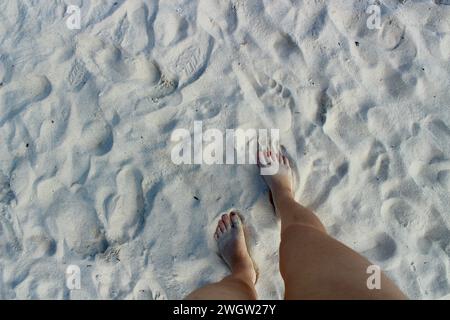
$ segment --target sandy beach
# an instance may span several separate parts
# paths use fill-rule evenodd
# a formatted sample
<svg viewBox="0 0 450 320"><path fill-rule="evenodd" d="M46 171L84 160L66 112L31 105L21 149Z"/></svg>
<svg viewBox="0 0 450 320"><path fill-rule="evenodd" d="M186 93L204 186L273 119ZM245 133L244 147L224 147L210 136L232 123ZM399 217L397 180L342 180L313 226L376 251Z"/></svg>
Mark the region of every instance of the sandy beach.
<svg viewBox="0 0 450 320"><path fill-rule="evenodd" d="M204 147L202 163L174 164L172 153L177 144L173 136L178 128L193 135L195 123L224 134L226 130L279 129L279 139L294 163L296 199L316 212L331 235L380 266L408 297L415 299L450 299L450 2L445 0L159 0L59 0L51 1L9 0L0 2L0 299L182 299L194 289L224 277L229 271L218 255L213 235L219 215L238 209L248 226L251 255L260 272L256 288L261 299L283 299L284 289L277 262L281 228L269 201L268 191L255 164L206 164ZM80 269L80 287L73 291L67 285L68 266ZM192 158L199 154L193 149Z"/></svg>

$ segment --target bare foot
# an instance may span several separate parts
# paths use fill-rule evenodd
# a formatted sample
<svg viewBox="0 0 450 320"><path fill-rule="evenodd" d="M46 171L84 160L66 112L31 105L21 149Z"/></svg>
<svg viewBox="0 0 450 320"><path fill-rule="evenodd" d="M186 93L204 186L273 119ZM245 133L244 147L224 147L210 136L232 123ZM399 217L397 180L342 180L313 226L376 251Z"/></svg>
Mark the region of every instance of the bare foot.
<svg viewBox="0 0 450 320"><path fill-rule="evenodd" d="M248 252L243 229L242 222L237 213L232 212L229 215L225 213L219 221L214 237L218 244L219 251L221 255L230 268L233 274L239 274L241 275L253 284L256 282L256 273L250 256Z"/></svg>
<svg viewBox="0 0 450 320"><path fill-rule="evenodd" d="M260 168L268 168L273 167L279 170L268 170L275 173L271 175L261 175L270 189L272 196L276 196L283 193L292 196L292 171L289 162L288 158L279 151L266 150L268 151L260 152L258 154L258 164Z"/></svg>

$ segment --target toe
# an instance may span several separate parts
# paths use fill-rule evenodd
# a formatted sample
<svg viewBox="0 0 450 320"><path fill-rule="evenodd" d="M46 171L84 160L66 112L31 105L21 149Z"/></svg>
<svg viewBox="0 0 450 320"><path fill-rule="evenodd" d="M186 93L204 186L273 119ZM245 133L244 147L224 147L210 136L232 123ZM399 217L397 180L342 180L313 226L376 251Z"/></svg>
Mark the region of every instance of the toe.
<svg viewBox="0 0 450 320"><path fill-rule="evenodd" d="M235 228L239 226L240 220L240 219L237 213L235 212L231 212L230 215L231 223L233 228Z"/></svg>
<svg viewBox="0 0 450 320"><path fill-rule="evenodd" d="M261 165L263 166L267 166L269 162L268 159L267 153L265 152L260 152L260 155L259 160Z"/></svg>
<svg viewBox="0 0 450 320"><path fill-rule="evenodd" d="M231 223L230 218L228 214L224 214L222 217L222 220L227 230L231 229Z"/></svg>
<svg viewBox="0 0 450 320"><path fill-rule="evenodd" d="M226 230L226 228L224 223L221 219L219 222L219 227L222 233L224 233Z"/></svg>
<svg viewBox="0 0 450 320"><path fill-rule="evenodd" d="M269 84L270 88L275 88L277 84L275 80L271 79L270 78Z"/></svg>
<svg viewBox="0 0 450 320"><path fill-rule="evenodd" d="M261 166L265 165L264 155L263 152L258 152L257 162L259 166Z"/></svg>
<svg viewBox="0 0 450 320"><path fill-rule="evenodd" d="M277 157L278 159L277 153L275 151L271 151L271 156L270 154L272 162L277 162Z"/></svg>
<svg viewBox="0 0 450 320"><path fill-rule="evenodd" d="M216 228L216 230L215 234L216 234L218 238L222 235L222 232L219 226Z"/></svg>
<svg viewBox="0 0 450 320"><path fill-rule="evenodd" d="M275 88L275 90L277 93L281 93L283 88L280 84L277 84Z"/></svg>
<svg viewBox="0 0 450 320"><path fill-rule="evenodd" d="M284 98L288 98L290 96L290 92L287 88L283 88L282 93L281 91L281 96Z"/></svg>

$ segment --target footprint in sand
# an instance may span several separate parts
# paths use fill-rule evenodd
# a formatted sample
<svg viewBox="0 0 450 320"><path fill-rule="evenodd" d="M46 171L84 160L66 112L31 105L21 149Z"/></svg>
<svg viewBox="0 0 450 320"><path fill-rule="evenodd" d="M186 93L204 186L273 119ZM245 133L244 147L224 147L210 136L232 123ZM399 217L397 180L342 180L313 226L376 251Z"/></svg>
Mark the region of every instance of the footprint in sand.
<svg viewBox="0 0 450 320"><path fill-rule="evenodd" d="M158 46L167 47L174 45L185 39L188 35L188 24L187 20L183 16L173 9L168 8L164 6L159 9L154 22L155 42Z"/></svg>
<svg viewBox="0 0 450 320"><path fill-rule="evenodd" d="M411 67L413 61L417 55L417 49L411 37L409 37L403 25L395 18L393 17L385 19L379 33L379 41L384 49L390 52L389 57L394 67L398 68L407 69Z"/></svg>
<svg viewBox="0 0 450 320"><path fill-rule="evenodd" d="M327 110L326 117L326 121L323 127L324 133L342 150L357 150L370 136L370 134L365 123L357 114L348 112L348 105L340 103L333 103L333 107ZM352 128L352 130L348 130L345 128Z"/></svg>
<svg viewBox="0 0 450 320"><path fill-rule="evenodd" d="M146 3L141 2L134 0L136 1L129 2L125 5L127 12L123 24L127 23L127 28L121 43L121 46L132 55L135 55L143 52L151 44L152 40L151 28L148 28L147 20L150 15L151 18L151 8L149 9ZM139 42L135 40L139 38Z"/></svg>
<svg viewBox="0 0 450 320"><path fill-rule="evenodd" d="M148 270L148 268L138 281L135 286L133 290L133 298L137 300L159 300L166 299L166 295L163 290L160 286L154 274L154 270Z"/></svg>
<svg viewBox="0 0 450 320"><path fill-rule="evenodd" d="M359 1L330 1L327 6L328 10L327 11L332 21L338 30L349 38L355 38L362 37L370 31L367 27L367 14L366 16L367 3Z"/></svg>
<svg viewBox="0 0 450 320"><path fill-rule="evenodd" d="M88 70L93 74L103 77L106 80L116 82L125 81L129 75L129 71L124 61L123 51L117 46L111 43L104 42L100 38L87 35L83 35L78 38L76 53L76 56L80 57Z"/></svg>
<svg viewBox="0 0 450 320"><path fill-rule="evenodd" d="M155 70L155 75L158 74L160 75L156 85L152 87L146 92L146 96L150 98L155 101L155 100L160 99L173 93L177 89L178 85L178 81L168 77L164 74L162 74L158 66L153 62L149 62L149 70ZM150 74L152 73L147 73Z"/></svg>
<svg viewBox="0 0 450 320"><path fill-rule="evenodd" d="M411 232L415 232L419 231L422 226L420 221L416 218L419 216L413 202L412 204L409 200L405 200L401 198L390 198L383 202L381 209L381 214L386 220L389 225L398 225L403 228Z"/></svg>
<svg viewBox="0 0 450 320"><path fill-rule="evenodd" d="M91 166L90 157L85 154L78 146L75 146L67 155L61 170L58 171L58 179L67 186L72 186L76 184L84 184L88 176Z"/></svg>
<svg viewBox="0 0 450 320"><path fill-rule="evenodd" d="M290 130L292 123L292 115L291 111L294 106L294 101L289 90L273 79L268 79L268 86L262 93L259 98L265 107L265 115L268 120L273 123L273 127L278 128L284 132Z"/></svg>
<svg viewBox="0 0 450 320"><path fill-rule="evenodd" d="M427 224L422 221L420 231L421 237L417 239L418 249L424 254L428 254L432 247L433 243L440 247L445 253L450 256L450 231L447 226L446 219L447 219L446 214L443 214L437 210L433 206L425 213L428 218Z"/></svg>
<svg viewBox="0 0 450 320"><path fill-rule="evenodd" d="M200 0L197 9L197 21L200 26L213 37L217 40L223 40L228 35L233 33L237 26L237 16L235 7L231 1L213 0Z"/></svg>
<svg viewBox="0 0 450 320"><path fill-rule="evenodd" d="M0 88L4 86L10 79L12 75L12 70L11 63L8 59L6 55L1 55L0 53Z"/></svg>
<svg viewBox="0 0 450 320"><path fill-rule="evenodd" d="M210 97L201 97L193 101L190 101L180 106L180 110L184 110L183 117L186 117L188 119L203 120L212 119L220 114L223 109L227 107L226 103L218 98L211 99ZM173 126L169 126L170 128Z"/></svg>
<svg viewBox="0 0 450 320"><path fill-rule="evenodd" d="M48 184L43 184L38 191L40 192L41 196L51 200L52 202L49 207L46 214L47 222L49 229L56 232L55 236L59 241L63 241L70 251L84 257L93 256L106 250L107 243L96 212L93 206L87 201L82 193L73 193L63 187L58 190L47 190Z"/></svg>
<svg viewBox="0 0 450 320"><path fill-rule="evenodd" d="M326 25L327 21L328 12L326 4L322 2L295 3L294 1L275 1L271 2L265 3L265 14L269 16L274 24L282 28L283 32L295 34L298 39L316 40L320 36Z"/></svg>
<svg viewBox="0 0 450 320"><path fill-rule="evenodd" d="M50 93L52 87L46 76L31 76L21 81L13 82L4 87L0 92L0 126L2 125L11 118L22 112L28 105L45 99Z"/></svg>
<svg viewBox="0 0 450 320"><path fill-rule="evenodd" d="M120 118L129 116L134 107L141 101L150 101L155 104L162 98L170 96L178 87L178 82L174 78L170 78L167 73L162 71L160 65L154 60L143 54L131 57L125 56L125 54L121 49L108 44L96 38L89 38L85 37L79 41L79 45L77 55L82 57L86 67L90 73L100 75L95 80L97 84L103 91L99 97L99 104L105 112L110 112L117 113ZM110 85L111 80L115 85Z"/></svg>
<svg viewBox="0 0 450 320"><path fill-rule="evenodd" d="M99 74L107 81L111 81L115 83L116 92L119 91L120 95L128 97L131 92L137 95L148 96L155 98L161 98L174 92L178 85L177 81L169 77L166 73L162 72L159 64L155 61L144 54L140 54L132 56L127 55L122 48L90 36L84 36L79 39L77 50L77 55L82 57L87 69L94 74Z"/></svg>
<svg viewBox="0 0 450 320"><path fill-rule="evenodd" d="M210 57L213 45L212 37L204 30L198 29L192 34L186 33L186 30L190 31L190 27L184 19L172 9L168 8L160 8L159 13L155 21L155 45L153 54L171 79L176 79L180 88L181 88L195 81L202 75L205 70ZM166 15L161 13L168 12L171 19L166 20ZM175 20L175 25L169 22Z"/></svg>
<svg viewBox="0 0 450 320"><path fill-rule="evenodd" d="M168 101L177 105L176 101L180 101L181 97L177 89L177 82L169 79L163 74L161 74L159 67L152 63L154 67L150 68L156 72L150 71L145 75L156 75L157 79L155 85L151 86L146 85L147 81L140 82L140 81L127 82L116 84L99 97L99 104L105 112L112 123L117 123L117 120L125 120L129 118L147 114L157 110L168 103Z"/></svg>
<svg viewBox="0 0 450 320"><path fill-rule="evenodd" d="M386 149L382 143L380 141L376 140L372 140L367 146L367 150L364 152L362 152L363 156L361 159L362 161L361 165L363 169L369 169L373 167L376 163L380 156L381 156L386 153Z"/></svg>
<svg viewBox="0 0 450 320"><path fill-rule="evenodd" d="M418 161L413 163L410 168L416 179L429 186L434 190L441 192L444 194L450 192L450 161L448 157L450 156L450 129L441 119L435 119L427 123L425 127L427 128L433 142L432 142L440 151L427 163L423 163Z"/></svg>
<svg viewBox="0 0 450 320"><path fill-rule="evenodd" d="M425 45L429 53L434 57L438 59L446 62L450 57L450 26L448 16L448 9L443 11L441 7L434 7L430 12L426 22L424 26L420 30L424 40L425 40ZM437 3L440 4L447 4L445 3Z"/></svg>
<svg viewBox="0 0 450 320"><path fill-rule="evenodd" d="M433 190L447 195L450 191L450 160L437 160L430 163L424 163L417 161L413 162L410 166L410 172L413 177L420 185L425 186L429 186Z"/></svg>
<svg viewBox="0 0 450 320"><path fill-rule="evenodd" d="M0 205L8 205L14 200L15 196L11 188L9 179L0 171Z"/></svg>
<svg viewBox="0 0 450 320"><path fill-rule="evenodd" d="M140 54L152 47L154 40L152 24L157 9L160 4L155 1L132 0L125 3L102 2L100 3L94 2L87 14L85 21L87 21L86 25L92 25L93 27L91 34L97 35L111 43L121 47L131 55L135 55Z"/></svg>
<svg viewBox="0 0 450 320"><path fill-rule="evenodd" d="M450 157L450 126L445 123L442 119L432 116L431 116L424 121L424 126L433 142L442 152L446 154L447 157Z"/></svg>
<svg viewBox="0 0 450 320"><path fill-rule="evenodd" d="M82 130L77 130L76 134L79 134L73 142L78 147L79 151L86 152L90 155L100 156L106 154L111 150L113 143L113 135L111 126L105 119L103 111L98 104L99 99L98 94L99 90L96 83L85 75L86 71L80 62L75 61L72 67L72 71L80 74L69 73L69 79L72 74L74 79L73 88L79 87L77 94L69 94L72 107L71 116L78 122L76 126ZM86 78L90 85L85 85L77 80Z"/></svg>
<svg viewBox="0 0 450 320"><path fill-rule="evenodd" d="M302 200L307 206L315 209L324 204L329 197L332 190L342 182L347 176L349 168L349 163L341 157L336 157L336 154L333 154L334 158L332 162L327 161L325 157L318 157L312 161L305 171L309 173L303 177L301 181L300 191Z"/></svg>
<svg viewBox="0 0 450 320"><path fill-rule="evenodd" d="M25 236L24 243L24 247L26 253L31 257L35 259L51 256L56 253L56 243L53 238L50 237L40 226L28 232Z"/></svg>
<svg viewBox="0 0 450 320"><path fill-rule="evenodd" d="M73 62L73 63L69 72L68 79L67 78L70 88L74 91L78 91L83 87L87 80L89 74L84 64L81 60L77 59Z"/></svg>
<svg viewBox="0 0 450 320"><path fill-rule="evenodd" d="M367 151L362 158L362 168L368 170L373 170L373 175L377 181L386 181L388 177L389 173L390 159L383 144L379 141L375 140L369 144Z"/></svg>
<svg viewBox="0 0 450 320"><path fill-rule="evenodd" d="M88 68L88 64L84 60L74 59L66 77L70 92L67 96L70 109L70 120L76 124L68 128L69 139L71 147L64 161L64 166L63 170L59 170L59 177L67 186L71 186L75 183L83 183L89 174L91 157L96 156L102 156L108 153L112 149L114 141L114 137L112 127L106 119L103 111L99 106L99 91L95 77L89 75Z"/></svg>
<svg viewBox="0 0 450 320"><path fill-rule="evenodd" d="M244 70L236 69L241 88L247 101L253 109L254 113L252 115L253 119L257 114L260 118L261 125L267 128L279 129L281 133L289 131L292 125L292 109L296 105L289 89L285 87L280 83L260 72L257 77L249 72L242 72Z"/></svg>
<svg viewBox="0 0 450 320"><path fill-rule="evenodd" d="M422 123L420 132L417 137L418 141L417 149L415 150L416 160L409 164L408 171L411 176L417 185L421 187L424 194L440 212L446 212L450 204L448 199L448 195L450 191L450 128L444 121L434 116L428 116ZM445 223L450 223L449 217L445 217L446 219Z"/></svg>
<svg viewBox="0 0 450 320"><path fill-rule="evenodd" d="M108 230L108 235L110 239L120 244L121 244L131 239L135 236L143 221L144 205L144 200L142 186L142 181L143 177L139 171L130 167L126 167L119 172L116 179L118 191L118 196L114 210L108 220L109 229Z"/></svg>
<svg viewBox="0 0 450 320"><path fill-rule="evenodd" d="M397 244L391 236L383 232L378 234L372 239L369 240L372 242L371 248L368 249L362 252L363 255L367 257L371 260L377 262L383 262L395 257L397 252Z"/></svg>
<svg viewBox="0 0 450 320"><path fill-rule="evenodd" d="M19 239L19 235L18 222L15 218L11 211L10 204L15 200L15 196L11 189L9 180L0 170L0 248L1 252L5 254L5 258L12 258L16 256L22 249L22 245Z"/></svg>
<svg viewBox="0 0 450 320"><path fill-rule="evenodd" d="M299 47L292 37L286 33L279 33L274 36L273 43L273 48L276 58L277 56L279 60L282 64L286 59L288 59L292 56L293 60L303 61L302 53Z"/></svg>
<svg viewBox="0 0 450 320"><path fill-rule="evenodd" d="M405 32L405 28L398 20L394 18L390 18L385 20L381 28L379 35L379 39L381 43L386 50L392 50L396 49L404 38Z"/></svg>
<svg viewBox="0 0 450 320"><path fill-rule="evenodd" d="M103 155L107 153L111 150L113 142L113 137L112 130L110 126L106 121L102 120L94 120L84 124L78 144L83 150L81 151L87 151L93 155L99 156Z"/></svg>
<svg viewBox="0 0 450 320"><path fill-rule="evenodd" d="M398 146L408 139L417 128L412 128L410 124L404 125L401 121L404 116L404 111L395 112L395 105L387 104L383 106L374 106L367 111L366 129L372 137L377 137L377 140L385 146L388 147Z"/></svg>

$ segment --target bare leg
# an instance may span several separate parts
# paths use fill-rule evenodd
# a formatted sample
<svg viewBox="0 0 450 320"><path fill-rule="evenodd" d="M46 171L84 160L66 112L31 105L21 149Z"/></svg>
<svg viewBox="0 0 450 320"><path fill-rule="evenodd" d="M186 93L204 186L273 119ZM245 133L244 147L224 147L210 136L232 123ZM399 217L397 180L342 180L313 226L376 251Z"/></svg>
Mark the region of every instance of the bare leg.
<svg viewBox="0 0 450 320"><path fill-rule="evenodd" d="M279 153L267 151L258 154L260 166L279 165L278 173L271 176L263 176L271 191L275 209L281 220L280 270L285 283L285 299L406 299L405 295L382 273L381 278L381 289L368 290L367 280L370 275L366 273L368 266L372 264L366 259L348 247L329 236L319 219L312 211L295 202L292 191L292 175L288 159Z"/></svg>
<svg viewBox="0 0 450 320"><path fill-rule="evenodd" d="M188 295L187 300L232 300L236 299L243 300L255 300L257 297L254 285L256 278L256 273L247 249L241 220L237 214L233 212L228 215L223 215L218 224L214 237L218 243L219 251L225 261L231 269L231 275L226 277L218 283L211 284L197 290Z"/></svg>

